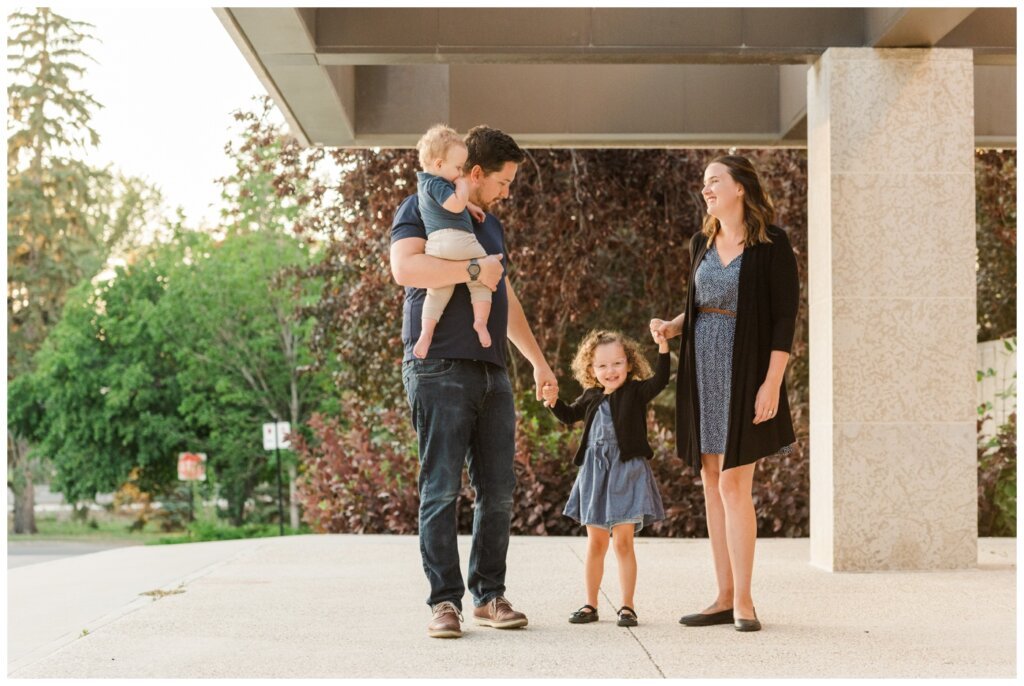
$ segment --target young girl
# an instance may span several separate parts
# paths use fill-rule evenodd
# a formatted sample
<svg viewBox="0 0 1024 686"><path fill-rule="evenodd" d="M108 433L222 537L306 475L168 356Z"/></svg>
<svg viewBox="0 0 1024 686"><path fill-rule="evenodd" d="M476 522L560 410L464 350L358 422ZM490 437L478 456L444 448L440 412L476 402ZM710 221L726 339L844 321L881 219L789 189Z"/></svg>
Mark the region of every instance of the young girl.
<svg viewBox="0 0 1024 686"><path fill-rule="evenodd" d="M637 342L618 332L593 331L583 340L572 364L574 376L584 388L584 393L570 405L561 402L554 387L544 386L543 392L545 403L560 421L569 426L583 418L586 426L574 462L580 469L563 513L587 526L588 544L585 566L587 603L569 617L572 624L598 621L597 601L609 539L613 539L619 570L622 606L618 613L618 626L637 626L637 612L632 608L637 569L633 545L634 534L643 527L665 517L662 501L648 460L654 455L647 439L647 405L668 384L670 365L668 342L660 332L651 332L659 347L659 358L654 376Z"/></svg>

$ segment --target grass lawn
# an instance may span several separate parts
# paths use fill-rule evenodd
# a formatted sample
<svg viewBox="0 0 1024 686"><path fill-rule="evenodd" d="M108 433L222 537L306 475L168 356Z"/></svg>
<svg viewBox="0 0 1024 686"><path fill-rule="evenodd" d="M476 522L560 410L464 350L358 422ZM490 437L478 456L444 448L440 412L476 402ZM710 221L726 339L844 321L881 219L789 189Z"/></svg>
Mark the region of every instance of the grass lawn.
<svg viewBox="0 0 1024 686"><path fill-rule="evenodd" d="M141 531L133 531L129 529L135 517L104 512L90 512L87 523L72 519L69 514L41 514L36 517L38 533L33 535L10 533L13 527L9 515L8 532L8 542L56 541L101 542L133 543L149 545L237 539L280 535L277 524L248 524L241 527L236 527L220 521L205 520L192 523L188 530L168 532L160 530L158 521L149 521ZM285 526L286 535L310 533L307 525L295 530Z"/></svg>
<svg viewBox="0 0 1024 686"><path fill-rule="evenodd" d="M134 542L140 544L153 542L169 534L160 530L157 522L148 522L142 531L130 531L129 527L134 519L130 516L118 516L103 512L90 513L89 522L76 521L64 514L40 514L36 516L37 534L11 534L12 526L9 522L7 538L9 542L22 542L56 540L69 540L87 542L100 542L115 541L121 543Z"/></svg>

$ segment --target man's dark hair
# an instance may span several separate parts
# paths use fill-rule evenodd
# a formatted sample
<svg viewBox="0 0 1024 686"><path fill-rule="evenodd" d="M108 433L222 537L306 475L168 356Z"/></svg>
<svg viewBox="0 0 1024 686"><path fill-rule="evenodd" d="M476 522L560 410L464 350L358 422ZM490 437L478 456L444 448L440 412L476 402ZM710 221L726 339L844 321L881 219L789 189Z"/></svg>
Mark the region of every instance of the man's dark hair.
<svg viewBox="0 0 1024 686"><path fill-rule="evenodd" d="M484 125L480 125L471 129L466 135L465 142L468 149L468 156L464 168L467 173L478 164L487 175L499 171L509 162L520 164L524 161L526 156L524 152L510 136L499 130Z"/></svg>

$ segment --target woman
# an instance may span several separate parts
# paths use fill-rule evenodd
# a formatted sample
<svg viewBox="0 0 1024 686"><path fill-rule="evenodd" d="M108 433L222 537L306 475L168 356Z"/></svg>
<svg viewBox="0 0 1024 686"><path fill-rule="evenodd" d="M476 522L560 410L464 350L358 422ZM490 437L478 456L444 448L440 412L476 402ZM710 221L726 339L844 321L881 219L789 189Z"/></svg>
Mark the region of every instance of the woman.
<svg viewBox="0 0 1024 686"><path fill-rule="evenodd" d="M691 627L733 623L738 631L756 631L761 628L750 593L756 532L756 519L751 492L756 461L762 457L790 450L795 439L784 380L800 298L796 261L786 233L772 223L775 211L751 163L745 157L732 155L715 158L705 169L703 194L708 210L701 230L690 240L691 276L684 313L669 322L653 318L649 327L669 338L682 334L677 382L677 448L679 456L700 471L705 496L708 528L718 586L717 599L701 612L681 617L680 622Z"/></svg>

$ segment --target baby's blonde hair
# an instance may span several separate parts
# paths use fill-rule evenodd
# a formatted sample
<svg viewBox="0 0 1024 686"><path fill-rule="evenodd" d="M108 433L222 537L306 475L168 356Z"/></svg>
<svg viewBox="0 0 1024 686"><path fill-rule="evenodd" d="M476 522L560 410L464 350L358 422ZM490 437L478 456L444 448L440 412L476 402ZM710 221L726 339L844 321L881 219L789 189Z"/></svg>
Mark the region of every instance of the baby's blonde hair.
<svg viewBox="0 0 1024 686"><path fill-rule="evenodd" d="M456 145L466 147L466 144L456 131L444 124L437 124L429 129L418 141L417 146L421 168L425 170L437 159L445 159L449 149Z"/></svg>
<svg viewBox="0 0 1024 686"><path fill-rule="evenodd" d="M641 380L648 378L653 374L649 363L641 351L639 343L618 331L600 330L592 330L582 341L572 362L571 367L574 377L584 389L590 388L601 387L593 372L593 361L596 348L600 345L612 343L617 343L621 344L626 354L627 362L631 368L630 379Z"/></svg>

